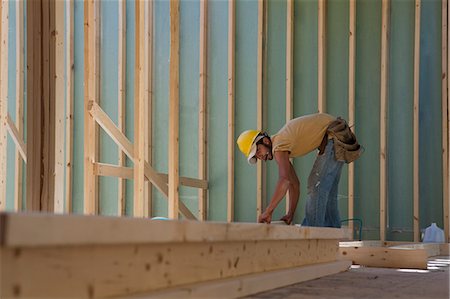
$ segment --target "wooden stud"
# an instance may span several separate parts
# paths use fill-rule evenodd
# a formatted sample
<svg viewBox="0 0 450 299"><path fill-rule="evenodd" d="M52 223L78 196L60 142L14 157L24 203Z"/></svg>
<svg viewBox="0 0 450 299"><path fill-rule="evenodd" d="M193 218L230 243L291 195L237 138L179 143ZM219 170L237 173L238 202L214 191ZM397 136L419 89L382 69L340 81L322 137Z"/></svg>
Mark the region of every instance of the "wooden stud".
<svg viewBox="0 0 450 299"><path fill-rule="evenodd" d="M54 89L54 102L55 108L54 119L55 132L54 165L54 213L64 213L65 198L64 185L65 159L64 160L65 151L64 135L65 131L65 103L64 99L66 83L64 70L65 66L65 42L64 38L65 28L65 2L61 1L55 1L54 6L55 29L54 33L55 45L55 63L54 68L55 76L53 80L55 84Z"/></svg>
<svg viewBox="0 0 450 299"><path fill-rule="evenodd" d="M349 5L349 100L348 98L349 119L348 119L350 126L355 126L355 78L356 42L356 0L350 0ZM354 163L350 163L348 166L348 219L354 219L354 187L355 183L354 172ZM353 232L354 224L351 220L348 224L348 226ZM353 127L354 134L356 133L355 127Z"/></svg>
<svg viewBox="0 0 450 299"><path fill-rule="evenodd" d="M152 101L153 88L152 84L153 64L153 1L144 1L145 13L145 36L144 40L145 44L144 46L145 50L144 61L144 90L145 88L144 97L144 109L145 113L144 122L144 156L145 160L151 165L152 161L152 150L153 146L152 133L152 107L153 99ZM147 217L152 216L152 190L150 182L144 180L144 216Z"/></svg>
<svg viewBox="0 0 450 299"><path fill-rule="evenodd" d="M443 209L445 240L449 242L449 195L449 160L448 125L448 92L447 88L448 80L448 74L447 61L448 49L447 32L448 28L447 9L447 0L443 0L441 9L442 11L442 78L441 88L442 96L442 144L443 150L442 154L443 172Z"/></svg>
<svg viewBox="0 0 450 299"><path fill-rule="evenodd" d="M28 113L27 118L27 138L26 142L28 155L26 169L26 211L39 211L41 206L41 194L42 190L41 181L42 163L41 165L42 149L42 120L43 116L41 112L42 102L42 12L41 1L26 1L27 21L27 28L26 32L27 46L26 52L27 54L27 79L27 109Z"/></svg>
<svg viewBox="0 0 450 299"><path fill-rule="evenodd" d="M387 181L386 157L387 153L386 149L387 145L387 131L386 127L387 119L388 84L388 54L389 16L389 8L390 4L389 0L382 0L382 13L381 58L381 76L380 80L381 84L380 91L380 179L380 236L380 240L384 241L386 237L386 217L387 195L387 191L386 187Z"/></svg>
<svg viewBox="0 0 450 299"><path fill-rule="evenodd" d="M7 131L6 127L7 123L8 101L8 48L9 10L9 1L2 0L1 5L1 18L0 45L1 49L0 56L0 211L5 210L6 208L6 180L7 172L6 174L7 164Z"/></svg>
<svg viewBox="0 0 450 299"><path fill-rule="evenodd" d="M318 0L318 111L322 113L322 112L326 112L326 0Z"/></svg>
<svg viewBox="0 0 450 299"><path fill-rule="evenodd" d="M263 129L263 118L264 111L263 107L264 105L263 94L264 84L263 79L264 73L263 69L264 65L264 34L265 36L264 24L265 0L258 0L258 24L257 67L257 130L262 131ZM257 189L256 203L257 201L256 214L256 220L257 222L259 217L263 211L263 207L264 197L263 195L265 187L263 181L264 166L261 162L256 164L257 170L257 179L256 183Z"/></svg>
<svg viewBox="0 0 450 299"><path fill-rule="evenodd" d="M286 121L292 120L293 116L293 95L294 77L293 73L294 57L293 58L294 49L294 0L287 0L287 4L286 31L287 29L286 36ZM288 213L290 204L289 192L287 192L286 197L286 208L285 206L286 213ZM291 163L293 163L293 159L291 159Z"/></svg>
<svg viewBox="0 0 450 299"><path fill-rule="evenodd" d="M179 0L174 0L170 2L170 28L171 32L170 43L170 73L169 116L169 165L168 169L169 177L169 197L168 216L172 219L178 219L179 201L179 70L180 24L180 5Z"/></svg>
<svg viewBox="0 0 450 299"><path fill-rule="evenodd" d="M414 242L418 242L420 240L419 219L419 90L420 68L420 30L421 20L420 16L421 10L421 0L415 0L415 26L414 49L414 96L413 105L414 109L413 124L413 191L413 216L414 238Z"/></svg>
<svg viewBox="0 0 450 299"><path fill-rule="evenodd" d="M135 10L136 45L135 52L135 83L134 116L134 128L135 132L134 145L134 208L133 216L137 217L144 217L144 180L145 146L145 130L144 126L145 112L144 101L145 76L144 72L145 40L145 17L144 2L138 1L137 0Z"/></svg>
<svg viewBox="0 0 450 299"><path fill-rule="evenodd" d="M118 34L118 127L121 133L125 133L126 114L125 107L125 102L126 94L125 90L126 76L126 0L118 0L118 27L119 25ZM125 214L126 181L122 178L118 178L118 196L117 215L121 216ZM123 167L126 163L126 155L119 147L118 160L118 165Z"/></svg>
<svg viewBox="0 0 450 299"><path fill-rule="evenodd" d="M234 138L235 124L235 61L235 0L229 0L228 5L228 161L227 184L227 221L231 223L234 219L234 154L235 142Z"/></svg>
<svg viewBox="0 0 450 299"><path fill-rule="evenodd" d="M200 32L199 37L200 41L199 50L199 97L199 137L198 149L199 153L198 172L199 177L202 181L207 179L207 49L208 19L208 0L200 0ZM199 206L198 218L203 221L207 220L207 192L204 188L198 191L198 208Z"/></svg>
<svg viewBox="0 0 450 299"><path fill-rule="evenodd" d="M65 207L64 209L65 213L72 213L72 197L73 157L73 151L74 127L73 122L74 100L73 94L74 94L74 0L69 0L66 4L66 46L66 95L65 93L66 101L66 156L65 160L66 176L65 187L66 185L65 198Z"/></svg>
<svg viewBox="0 0 450 299"><path fill-rule="evenodd" d="M84 16L85 20L84 37L84 60L85 58L84 73L85 82L84 91L85 98L84 107L84 158L84 214L97 214L96 198L97 190L96 178L94 175L93 164L96 160L96 125L94 120L89 113L89 106L98 102L97 93L98 86L96 77L97 69L97 48L96 27L99 26L96 16L99 12L98 2L93 0L88 0L84 2Z"/></svg>
<svg viewBox="0 0 450 299"><path fill-rule="evenodd" d="M17 1L16 4L16 126L18 134L23 143L24 124L23 117L24 103L23 99L24 89L24 27L24 8L23 1ZM15 155L15 172L14 195L14 211L22 211L22 204L23 194L22 190L23 184L23 160L26 164L26 154L24 158L19 156L19 150L16 146ZM26 153L26 148L24 144L24 150Z"/></svg>

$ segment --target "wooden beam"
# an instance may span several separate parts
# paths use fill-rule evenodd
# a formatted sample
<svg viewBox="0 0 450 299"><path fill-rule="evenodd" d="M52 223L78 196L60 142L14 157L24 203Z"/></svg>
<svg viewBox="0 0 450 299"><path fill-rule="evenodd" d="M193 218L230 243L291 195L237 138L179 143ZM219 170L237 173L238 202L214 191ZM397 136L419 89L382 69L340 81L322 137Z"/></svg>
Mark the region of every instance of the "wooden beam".
<svg viewBox="0 0 450 299"><path fill-rule="evenodd" d="M293 103L294 105L293 96L294 76L293 72L294 64L294 55L293 57L294 49L294 0L287 0L286 25L286 122L293 118ZM287 192L286 197L286 204L285 208L286 214L289 212L290 201L289 192ZM293 163L293 159L291 159L291 163Z"/></svg>
<svg viewBox="0 0 450 299"><path fill-rule="evenodd" d="M355 122L355 83L356 49L356 0L350 0L349 3L349 84L349 88L348 92L349 96L348 101L348 111L349 119L348 119L350 126L353 126L353 132L356 133ZM350 163L348 166L348 219L354 219L354 188L355 182L354 167L354 163ZM353 232L354 224L351 220L348 224L348 226Z"/></svg>
<svg viewBox="0 0 450 299"><path fill-rule="evenodd" d="M24 57L25 53L24 44L24 6L23 1L17 1L16 4L16 74L16 126L18 134L23 142L24 126L24 102L23 98L24 92ZM14 211L22 211L23 190L23 160L26 164L26 159L23 159L23 156L19 156L20 152L16 146L15 155L15 172L14 195ZM24 151L26 151L26 147L24 144Z"/></svg>
<svg viewBox="0 0 450 299"><path fill-rule="evenodd" d="M126 0L118 0L118 27L119 25L118 34L118 128L121 133L125 134L126 114L125 106L126 94L126 53ZM126 181L122 178L118 178L118 198L117 213L119 217L125 214ZM126 162L126 155L119 147L118 160L119 166L125 166Z"/></svg>
<svg viewBox="0 0 450 299"><path fill-rule="evenodd" d="M169 106L169 150L168 148L169 162L168 170L169 176L169 197L168 216L172 219L178 219L179 201L179 72L180 68L179 59L180 37L180 18L179 14L180 10L180 5L179 0L172 0L170 3L170 75Z"/></svg>
<svg viewBox="0 0 450 299"><path fill-rule="evenodd" d="M144 2L138 0L135 4L135 26L136 30L135 65L135 88L134 111L134 130L135 134L134 141L134 202L133 206L134 210L133 216L138 217L144 217L144 180L145 146L145 129L144 125L145 119L145 110L144 97L146 96L144 90L146 82L144 73L145 39L145 17Z"/></svg>
<svg viewBox="0 0 450 299"><path fill-rule="evenodd" d="M447 181L448 191L446 204L447 206L446 212L448 216L447 219L447 231L446 238L447 242L450 242L450 193L450 137L450 98L447 93L447 147L448 151L447 160ZM450 69L450 58L447 56L447 80L446 84L447 90L448 92L450 83L449 85L450 80L448 78L448 72ZM447 23L447 53L450 48L450 31L448 28L448 21ZM447 18L450 11L450 2L447 0Z"/></svg>
<svg viewBox="0 0 450 299"><path fill-rule="evenodd" d="M94 120L91 116L89 112L91 104L98 102L97 93L98 88L96 74L98 72L97 68L97 37L96 37L98 22L97 16L99 8L99 2L92 0L88 0L84 2L84 57L85 61L84 68L84 76L85 80L84 91L84 155L84 214L97 214L96 198L97 188L95 174L94 176L93 164L96 160L96 125Z"/></svg>
<svg viewBox="0 0 450 299"><path fill-rule="evenodd" d="M235 142L234 138L235 132L235 69L235 27L236 23L235 10L236 3L235 0L229 0L228 5L228 122L227 126L228 130L227 138L228 144L228 151L227 182L227 221L231 223L234 219L234 166L234 152L235 148L234 146Z"/></svg>
<svg viewBox="0 0 450 299"><path fill-rule="evenodd" d="M65 69L65 29L65 1L54 1L54 7L55 29L54 33L55 45L55 61L54 70L55 74L54 81L54 117L54 135L54 160L54 189L53 193L54 199L54 213L64 213L65 209L65 193L64 189L65 161L65 107L65 102L63 101L65 94L66 82L64 69Z"/></svg>
<svg viewBox="0 0 450 299"><path fill-rule="evenodd" d="M318 112L326 112L326 0L318 0Z"/></svg>
<svg viewBox="0 0 450 299"><path fill-rule="evenodd" d="M26 1L27 21L27 28L26 33L27 47L26 51L27 55L27 85L27 137L26 144L28 153L26 171L26 211L39 211L41 207L41 201L40 203L42 188L41 184L42 164L42 120L43 116L41 112L42 101L42 12L41 1Z"/></svg>
<svg viewBox="0 0 450 299"><path fill-rule="evenodd" d="M133 179L133 168L130 167L118 166L110 164L100 163L94 163L94 171L96 175L103 176L108 176L117 177L125 179ZM192 178L184 177L180 177L180 185L196 188L207 190L208 186L208 181L200 180ZM163 173L156 173L156 176L160 178L163 183L167 185L168 181L168 175ZM147 182L148 180L147 176L146 178Z"/></svg>
<svg viewBox="0 0 450 299"><path fill-rule="evenodd" d="M14 142L17 150L21 157L20 159L26 162L27 160L27 156L26 147L25 143L24 143L21 135L15 125L8 113L7 118L7 122L6 126L8 131L9 131L10 135Z"/></svg>
<svg viewBox="0 0 450 299"><path fill-rule="evenodd" d="M200 0L200 17L199 52L199 100L199 127L198 160L199 158L198 167L198 175L201 180L207 180L207 109L207 60L208 44L207 40L208 30L208 0ZM205 188L198 191L198 208L199 206L198 218L203 221L207 220L208 207L207 206L207 192Z"/></svg>
<svg viewBox="0 0 450 299"><path fill-rule="evenodd" d="M144 78L143 78L145 86L144 99L144 109L145 113L144 122L144 159L151 165L152 161L152 150L153 146L152 133L153 111L153 101L152 97L153 93L152 77L153 71L153 9L154 1L144 1L145 17L145 44L144 49L145 53L144 58ZM152 217L152 190L150 182L144 180L144 217Z"/></svg>
<svg viewBox="0 0 450 299"><path fill-rule="evenodd" d="M145 298L156 298L161 299L168 298L214 298L219 299L240 298L254 294L286 286L311 280L345 271L350 267L351 263L346 261L337 261L334 262L297 267L274 271L245 275L234 278L223 279L189 285L173 289L145 294Z"/></svg>
<svg viewBox="0 0 450 299"><path fill-rule="evenodd" d="M265 10L265 0L258 0L258 28L257 51L257 107L256 111L257 117L257 130L263 131L264 107L263 91L264 87L264 46L265 32L264 28ZM256 222L263 211L263 206L264 198L263 194L265 189L263 181L264 166L261 162L256 164L257 169L256 174L257 172L256 186L257 190L256 203L257 201L256 210Z"/></svg>
<svg viewBox="0 0 450 299"><path fill-rule="evenodd" d="M419 108L420 64L420 34L421 20L420 16L421 12L421 0L415 0L415 19L414 52L414 84L413 107L414 112L413 121L413 218L414 238L414 242L418 242L420 240L419 233L420 235L419 223L420 225L419 216Z"/></svg>
<svg viewBox="0 0 450 299"><path fill-rule="evenodd" d="M449 116L448 111L448 65L447 67L448 43L447 37L448 31L448 17L447 19L448 10L447 12L448 0L443 0L441 9L442 11L442 31L441 35L442 41L442 80L441 84L442 102L442 145L443 149L442 154L443 172L443 210L445 239L448 243L450 240L449 235L450 231L449 220L449 203L450 199L449 186L449 141L448 136L449 132L448 121Z"/></svg>
<svg viewBox="0 0 450 299"><path fill-rule="evenodd" d="M7 163L7 130L6 126L7 122L8 102L8 52L9 42L8 38L9 24L9 1L5 1L1 0L1 20L0 43L0 89L0 211L5 210L6 208L6 195Z"/></svg>
<svg viewBox="0 0 450 299"><path fill-rule="evenodd" d="M389 12L390 0L383 0L382 5L381 52L381 56L380 101L380 179L380 217L380 240L384 241L386 237L386 217L387 195L387 165L386 161L387 149L386 151L387 143L387 113L388 91L388 87L389 75L388 71L389 67L388 62L388 53L389 43L388 39L389 31Z"/></svg>
<svg viewBox="0 0 450 299"><path fill-rule="evenodd" d="M422 249L404 249L380 247L348 247L342 248L342 246L339 250L340 259L352 261L355 264L371 267L394 268L404 268L423 269L427 269L427 258L428 258L426 250Z"/></svg>
<svg viewBox="0 0 450 299"><path fill-rule="evenodd" d="M65 93L66 101L66 139L65 166L66 170L65 193L65 213L68 213L72 212L72 194L73 186L72 182L73 174L73 154L74 126L73 122L74 102L74 27L74 0L69 0L66 4L66 17L65 21L66 31L66 87L66 95Z"/></svg>

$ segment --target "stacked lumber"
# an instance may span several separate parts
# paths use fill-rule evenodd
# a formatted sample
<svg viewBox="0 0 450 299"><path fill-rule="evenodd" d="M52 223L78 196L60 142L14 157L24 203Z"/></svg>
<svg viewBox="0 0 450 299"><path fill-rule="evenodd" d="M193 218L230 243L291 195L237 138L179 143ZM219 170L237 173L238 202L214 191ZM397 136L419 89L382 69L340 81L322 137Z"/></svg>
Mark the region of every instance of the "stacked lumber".
<svg viewBox="0 0 450 299"><path fill-rule="evenodd" d="M38 214L1 213L0 218L0 284L0 297L37 297L54 298L71 297L84 298L121 297L153 292L174 291L181 286L195 297L217 291L219 285L238 284L234 293L228 293L226 297L237 297L318 277L346 270L351 263L337 260L339 240L349 237L350 232L344 229L316 228L248 223L222 223L187 221L158 221L139 218ZM315 274L301 275L303 267L310 267L303 271ZM214 288L210 284L201 286L206 283L216 283ZM297 278L289 277L296 273ZM254 278L257 274L265 275ZM310 269L317 266L316 270Z"/></svg>

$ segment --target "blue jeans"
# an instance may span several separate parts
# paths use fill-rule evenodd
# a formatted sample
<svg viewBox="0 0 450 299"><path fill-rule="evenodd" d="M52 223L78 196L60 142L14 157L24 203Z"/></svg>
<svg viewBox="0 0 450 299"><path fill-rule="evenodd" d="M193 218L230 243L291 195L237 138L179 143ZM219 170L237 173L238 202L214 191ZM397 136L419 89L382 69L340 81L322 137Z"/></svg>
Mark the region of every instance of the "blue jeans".
<svg viewBox="0 0 450 299"><path fill-rule="evenodd" d="M302 225L306 226L327 227L341 227L337 196L338 192L338 188L342 167L344 162L335 160L334 141L330 139L323 154L317 157L314 164L308 179L308 191L306 203L305 219L303 220Z"/></svg>

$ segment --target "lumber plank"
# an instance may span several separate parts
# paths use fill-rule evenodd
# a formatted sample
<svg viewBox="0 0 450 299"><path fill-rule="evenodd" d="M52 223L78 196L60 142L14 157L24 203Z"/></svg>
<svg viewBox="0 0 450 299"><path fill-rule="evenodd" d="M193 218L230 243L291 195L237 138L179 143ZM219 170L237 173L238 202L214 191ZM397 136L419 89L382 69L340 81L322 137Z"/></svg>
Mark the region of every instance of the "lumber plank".
<svg viewBox="0 0 450 299"><path fill-rule="evenodd" d="M436 256L440 255L441 249L441 244L437 243L414 243L410 244L405 244L393 246L392 246L388 248L397 249L422 249L426 251L428 257Z"/></svg>
<svg viewBox="0 0 450 299"><path fill-rule="evenodd" d="M96 124L93 118L90 114L90 106L94 103L98 102L97 94L98 90L98 83L96 73L98 73L97 64L97 38L96 36L99 19L98 18L99 2L90 0L84 2L84 57L85 61L84 68L84 76L85 80L84 91L84 142L84 206L84 213L89 214L96 214L97 211L96 200L97 187L93 169L93 164L96 160L96 147L97 143Z"/></svg>
<svg viewBox="0 0 450 299"><path fill-rule="evenodd" d="M180 39L180 5L179 0L171 0L170 5L170 67L169 73L170 79L169 86L169 136L168 157L169 155L168 170L169 177L168 184L169 201L168 208L168 216L172 219L178 219L179 201L179 116L179 77L180 65L179 61Z"/></svg>
<svg viewBox="0 0 450 299"><path fill-rule="evenodd" d="M40 210L41 191L41 176L42 166L41 162L42 150L42 121L43 115L40 113L42 104L42 32L42 11L41 2L37 1L26 1L27 21L27 43L26 47L27 63L27 78L31 78L27 82L27 109L28 113L27 118L27 138L26 142L28 155L26 169L26 210L31 211L36 211Z"/></svg>
<svg viewBox="0 0 450 299"><path fill-rule="evenodd" d="M18 1L16 4L16 78L16 116L15 114L16 122L16 126L18 134L23 141L24 125L24 75L24 57L25 53L24 44L24 5L23 1ZM22 192L23 184L23 165L26 160L21 156L18 148L16 146L15 155L15 172L14 195L14 211L22 211L23 190ZM24 144L24 148L26 152L26 147Z"/></svg>
<svg viewBox="0 0 450 299"><path fill-rule="evenodd" d="M356 135L355 124L355 87L356 53L356 0L350 0L349 3L349 67L348 106L348 113L349 117L348 121L350 126L353 126L353 131ZM348 166L348 219L354 219L354 190L355 186L354 163L350 163ZM348 227L353 231L354 225L353 220L348 223ZM359 236L360 238L363 236Z"/></svg>
<svg viewBox="0 0 450 299"><path fill-rule="evenodd" d="M400 249L396 248L376 247L363 247L351 247L339 248L339 258L342 260L349 260L356 264L372 267L397 268L427 269L427 261L428 255L426 249L410 249L404 248Z"/></svg>
<svg viewBox="0 0 450 299"><path fill-rule="evenodd" d="M225 223L192 221L184 220L160 221L137 218L130 218L84 215L55 215L35 213L0 213L0 229L1 233L0 248L47 246L96 245L121 244L159 243L176 242L214 242L257 241L264 240L268 241L291 240L336 240L349 238L350 232L344 229L330 228L302 227L282 225L272 225L252 223ZM336 241L335 252L338 246Z"/></svg>
<svg viewBox="0 0 450 299"><path fill-rule="evenodd" d="M200 22L199 45L199 105L198 124L199 128L198 139L198 177L202 180L207 180L207 60L208 44L207 40L208 28L208 0L200 0ZM204 188L198 191L198 219L203 221L207 220L207 192Z"/></svg>
<svg viewBox="0 0 450 299"><path fill-rule="evenodd" d="M285 240L281 241L204 242L171 244L141 244L114 246L80 246L7 248L1 248L2 266L6 274L3 278L1 295L6 298L13 297L19 285L21 297L61 298L70 297L74 298L123 296L140 292L144 292L216 279L234 277L249 274L314 264L335 262L336 257L335 240Z"/></svg>
<svg viewBox="0 0 450 299"><path fill-rule="evenodd" d="M145 19L144 2L138 0L135 5L135 26L136 30L135 53L135 87L134 110L134 130L135 134L134 139L134 191L133 216L138 217L144 217L144 195L145 151L145 115L144 98L147 100L144 90L146 82L145 77L144 66L145 26Z"/></svg>
<svg viewBox="0 0 450 299"><path fill-rule="evenodd" d="M337 261L335 262L317 264L261 273L245 275L234 278L216 280L208 282L193 284L177 288L140 295L132 296L129 298L158 298L162 299L167 298L209 298L214 297L215 299L226 298L238 298L298 283L345 271L350 267L350 262L346 261Z"/></svg>
<svg viewBox="0 0 450 299"><path fill-rule="evenodd" d="M384 241L386 237L386 217L387 195L387 163L386 158L387 154L386 150L387 136L387 110L388 88L388 75L389 65L388 67L389 30L390 0L382 0L382 25L381 51L380 98L380 136L379 134L380 142L380 175L379 179L380 183L380 201L379 205L380 211L380 240Z"/></svg>
<svg viewBox="0 0 450 299"><path fill-rule="evenodd" d="M66 99L66 138L65 167L66 177L65 186L66 190L65 195L65 213L69 213L72 212L72 194L73 186L72 182L73 174L73 158L74 152L73 148L74 140L74 126L73 122L74 102L74 46L74 0L69 0L66 4L66 21L65 25L67 30L66 37L66 95L65 93Z"/></svg>
<svg viewBox="0 0 450 299"><path fill-rule="evenodd" d="M326 38L326 0L318 0L318 112L326 112Z"/></svg>
<svg viewBox="0 0 450 299"><path fill-rule="evenodd" d="M228 100L227 104L228 108L227 133L227 142L228 146L227 151L227 158L228 162L227 167L227 221L231 223L234 219L234 165L235 154L234 156L235 147L234 146L235 142L234 138L235 122L235 29L236 25L235 6L235 0L229 0L228 5Z"/></svg>
<svg viewBox="0 0 450 299"><path fill-rule="evenodd" d="M293 71L294 63L294 57L293 53L294 49L294 0L287 0L286 19L286 118L285 116L286 122L293 118L293 97L294 75ZM285 209L286 215L289 211L290 205L290 201L289 190L286 194L286 202ZM290 159L292 164L294 159Z"/></svg>
<svg viewBox="0 0 450 299"><path fill-rule="evenodd" d="M420 37L421 17L420 19L421 11L421 0L415 0L415 20L414 43L414 83L413 108L414 112L413 119L413 220L414 238L414 242L418 242L420 233L419 228L419 152L419 107L420 63Z"/></svg>
<svg viewBox="0 0 450 299"><path fill-rule="evenodd" d="M118 3L118 75L118 130L125 134L126 114L125 104L126 96L126 55L126 0L119 0ZM118 182L117 216L125 215L125 209L126 183L123 178L119 178ZM126 155L123 150L119 146L118 159L118 165L122 167L126 165Z"/></svg>
<svg viewBox="0 0 450 299"><path fill-rule="evenodd" d="M56 213L64 213L65 205L64 177L65 173L65 104L64 100L66 84L65 73L65 53L64 49L66 45L64 36L65 30L65 2L61 1L55 1L53 11L55 21L53 39L55 40L54 55L55 62L54 65L54 78L53 80L54 84L52 96L53 96L54 108L54 156L53 195L54 207L53 211Z"/></svg>
<svg viewBox="0 0 450 299"><path fill-rule="evenodd" d="M9 21L9 1L1 1L1 21L0 42L1 46L0 61L0 211L5 210L6 208L6 181L7 171L6 173L7 165L7 131L6 126L7 122L8 100L8 47L9 43L8 39Z"/></svg>

